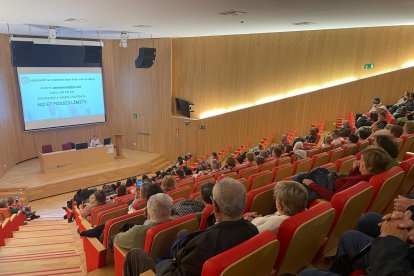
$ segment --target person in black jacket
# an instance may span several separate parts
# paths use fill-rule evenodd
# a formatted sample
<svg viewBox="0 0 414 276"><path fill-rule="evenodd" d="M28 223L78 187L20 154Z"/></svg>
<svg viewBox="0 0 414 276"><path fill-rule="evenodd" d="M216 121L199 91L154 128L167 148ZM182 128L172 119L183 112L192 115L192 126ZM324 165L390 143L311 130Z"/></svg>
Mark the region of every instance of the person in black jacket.
<svg viewBox="0 0 414 276"><path fill-rule="evenodd" d="M187 236L174 248L173 259L169 259L162 261L155 265L155 261L141 249L133 249L129 251L126 257L124 267L124 276L138 275L141 273L150 269L156 272L156 275L184 275L188 276L197 275L201 275L203 265L206 260L231 248L245 241L258 234L257 228L249 222L243 219L242 216L246 201L246 194L243 184L237 180L229 178L224 178L214 186L212 199L214 211L217 223L203 231L192 233Z"/></svg>

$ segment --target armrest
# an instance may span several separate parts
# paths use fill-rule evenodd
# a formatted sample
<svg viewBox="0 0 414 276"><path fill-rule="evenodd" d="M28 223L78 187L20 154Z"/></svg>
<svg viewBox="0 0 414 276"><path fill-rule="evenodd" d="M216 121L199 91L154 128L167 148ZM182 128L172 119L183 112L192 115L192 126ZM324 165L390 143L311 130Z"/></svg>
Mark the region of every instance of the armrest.
<svg viewBox="0 0 414 276"><path fill-rule="evenodd" d="M126 255L128 252L128 250L120 248L115 243L114 246L114 251L115 269L115 275L118 276L122 276L123 274L123 269Z"/></svg>
<svg viewBox="0 0 414 276"><path fill-rule="evenodd" d="M86 262L87 272L90 272L106 265L106 249L100 242L97 238L83 237L82 237L84 252L85 252Z"/></svg>
<svg viewBox="0 0 414 276"><path fill-rule="evenodd" d="M13 232L11 228L10 219L11 218L7 218L2 222L2 226L4 233L4 238L12 238L13 236Z"/></svg>

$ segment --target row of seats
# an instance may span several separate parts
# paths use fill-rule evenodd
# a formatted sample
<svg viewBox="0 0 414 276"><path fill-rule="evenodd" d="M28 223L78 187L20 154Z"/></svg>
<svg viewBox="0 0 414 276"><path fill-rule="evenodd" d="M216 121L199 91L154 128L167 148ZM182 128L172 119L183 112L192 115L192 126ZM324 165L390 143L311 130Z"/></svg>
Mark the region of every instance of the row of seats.
<svg viewBox="0 0 414 276"><path fill-rule="evenodd" d="M26 216L20 211L16 214L12 215L9 208L0 208L0 216L1 220L0 227L0 246L4 246L5 244L5 238L12 238L13 236L13 232L15 231L19 231L19 226L23 225L26 220Z"/></svg>

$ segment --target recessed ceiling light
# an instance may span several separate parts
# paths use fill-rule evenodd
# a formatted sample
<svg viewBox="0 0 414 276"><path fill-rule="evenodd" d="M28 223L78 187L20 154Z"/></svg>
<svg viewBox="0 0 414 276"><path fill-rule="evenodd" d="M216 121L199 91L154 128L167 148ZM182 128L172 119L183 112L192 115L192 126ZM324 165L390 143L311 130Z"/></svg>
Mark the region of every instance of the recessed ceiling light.
<svg viewBox="0 0 414 276"><path fill-rule="evenodd" d="M154 26L146 25L140 24L142 25L136 25L132 27L141 28L150 28Z"/></svg>
<svg viewBox="0 0 414 276"><path fill-rule="evenodd" d="M88 21L85 19L68 18L63 21L70 22L78 22L83 23Z"/></svg>
<svg viewBox="0 0 414 276"><path fill-rule="evenodd" d="M243 15L247 13L243 11L230 10L228 11L221 12L218 14L222 15L226 15L233 16Z"/></svg>
<svg viewBox="0 0 414 276"><path fill-rule="evenodd" d="M315 22L303 21L305 22L300 22L292 23L293 25L304 26L309 25L316 24Z"/></svg>

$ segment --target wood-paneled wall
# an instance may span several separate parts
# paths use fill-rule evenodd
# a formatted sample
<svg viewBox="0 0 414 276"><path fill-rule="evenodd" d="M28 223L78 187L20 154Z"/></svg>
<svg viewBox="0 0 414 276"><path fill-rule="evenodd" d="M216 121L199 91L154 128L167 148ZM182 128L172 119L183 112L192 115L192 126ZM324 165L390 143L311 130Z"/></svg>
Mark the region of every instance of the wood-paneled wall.
<svg viewBox="0 0 414 276"><path fill-rule="evenodd" d="M408 61L414 61L414 26L409 26L393 27L367 28L260 34L212 37L182 38L173 39L173 81L172 92L173 96L186 99L195 104L195 118L199 118L202 113L210 110L221 109L253 103L260 99L287 93L291 91L313 86L319 86L339 80L351 78L358 79L394 69L399 68ZM364 70L364 64L374 63L374 70Z"/></svg>
<svg viewBox="0 0 414 276"><path fill-rule="evenodd" d="M248 140L255 143L272 132L288 131L294 126L304 133L311 123L319 122L322 117L327 118L327 127L339 116L344 116L349 111L368 110L372 96L381 96L385 102L394 102L405 89L413 89L413 69L405 69L295 97L226 114L185 124L185 119L170 116L174 105L172 95L194 101L198 112L229 105L233 106L260 98L273 95L279 91L293 90L316 83L322 83L355 75L359 77L399 66L406 61L414 58L413 27L387 27L377 28L234 36L154 40L157 51L156 64L150 69L135 69L134 64L139 47L151 46L153 42L146 40L130 40L127 48L118 48L118 41L106 41L103 50L103 69L107 120L106 124L31 132L24 132L19 94L15 69L10 65L10 53L7 36L0 34L0 176L16 163L36 156L42 144L52 144L55 149L59 149L61 144L67 141L80 142L88 139L95 133L102 138L117 133L125 134L124 144L128 148L164 154L171 161L178 155L190 152L199 155L212 150L217 150L229 144L236 146ZM363 63L375 63L374 71L363 71ZM206 130L198 129L200 125L206 125Z"/></svg>

